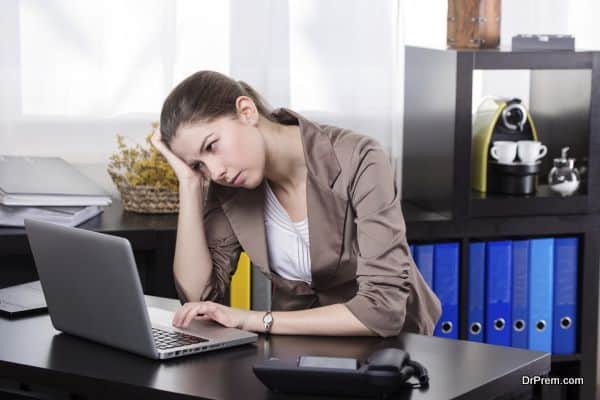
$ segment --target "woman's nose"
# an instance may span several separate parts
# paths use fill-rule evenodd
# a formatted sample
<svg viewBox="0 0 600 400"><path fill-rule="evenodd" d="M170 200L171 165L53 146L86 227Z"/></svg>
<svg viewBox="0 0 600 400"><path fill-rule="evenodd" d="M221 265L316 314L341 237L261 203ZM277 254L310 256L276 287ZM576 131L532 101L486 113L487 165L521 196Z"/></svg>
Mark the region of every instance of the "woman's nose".
<svg viewBox="0 0 600 400"><path fill-rule="evenodd" d="M211 177L213 181L217 181L218 182L222 181L226 179L226 172L225 168L219 167L221 168L215 168L211 170L212 172L212 177Z"/></svg>

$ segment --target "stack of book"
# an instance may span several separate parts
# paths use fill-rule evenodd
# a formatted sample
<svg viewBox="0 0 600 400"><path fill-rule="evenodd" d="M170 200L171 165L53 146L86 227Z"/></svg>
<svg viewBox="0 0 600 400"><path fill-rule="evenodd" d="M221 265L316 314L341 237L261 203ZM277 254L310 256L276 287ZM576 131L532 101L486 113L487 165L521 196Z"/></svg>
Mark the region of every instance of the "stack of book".
<svg viewBox="0 0 600 400"><path fill-rule="evenodd" d="M72 226L78 225L102 212L102 207L110 204L112 200L107 192L64 160L57 157L0 156L0 225L22 227L26 218L37 219Z"/></svg>

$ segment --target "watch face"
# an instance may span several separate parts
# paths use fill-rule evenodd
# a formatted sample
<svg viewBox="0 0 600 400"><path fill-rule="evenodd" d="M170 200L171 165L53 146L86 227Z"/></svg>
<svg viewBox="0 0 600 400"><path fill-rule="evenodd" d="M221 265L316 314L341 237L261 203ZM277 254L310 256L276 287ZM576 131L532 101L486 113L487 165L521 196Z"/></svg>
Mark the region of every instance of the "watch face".
<svg viewBox="0 0 600 400"><path fill-rule="evenodd" d="M272 323L273 319L272 314L268 313L270 314L266 314L263 318L263 323L268 324Z"/></svg>

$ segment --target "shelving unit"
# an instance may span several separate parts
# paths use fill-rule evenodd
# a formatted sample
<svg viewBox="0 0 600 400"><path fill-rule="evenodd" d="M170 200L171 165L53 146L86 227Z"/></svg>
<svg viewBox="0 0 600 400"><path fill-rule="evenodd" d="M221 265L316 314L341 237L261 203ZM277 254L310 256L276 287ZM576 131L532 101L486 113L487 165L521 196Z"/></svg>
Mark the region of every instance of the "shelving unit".
<svg viewBox="0 0 600 400"><path fill-rule="evenodd" d="M517 216L542 215L573 214L584 214L588 212L589 206L589 199L585 194L577 193L572 196L563 198L551 192L548 185L540 185L535 195L525 196L513 196L472 191L470 201L470 208L469 212L472 217L516 215Z"/></svg>
<svg viewBox="0 0 600 400"><path fill-rule="evenodd" d="M590 399L600 396L597 386L597 376L600 371L598 356L599 319L600 201L600 63L600 52L579 51L517 52L499 50L463 51L407 47L405 55L405 107L402 192L408 239L412 242L458 241L461 245L460 262L460 339L467 339L467 320L469 245L472 241L544 237L577 236L580 244L578 284L578 354L552 357L552 373L558 376L584 377L584 385L544 391L543 398ZM548 146L548 155L544 158L537 194L529 196L510 196L481 193L471 189L471 159L473 76L483 70L528 70L530 74L530 111L541 141ZM563 198L550 191L545 180L553 158L558 157L561 147L571 146L570 156L580 161L586 160L588 170L585 181L575 196Z"/></svg>

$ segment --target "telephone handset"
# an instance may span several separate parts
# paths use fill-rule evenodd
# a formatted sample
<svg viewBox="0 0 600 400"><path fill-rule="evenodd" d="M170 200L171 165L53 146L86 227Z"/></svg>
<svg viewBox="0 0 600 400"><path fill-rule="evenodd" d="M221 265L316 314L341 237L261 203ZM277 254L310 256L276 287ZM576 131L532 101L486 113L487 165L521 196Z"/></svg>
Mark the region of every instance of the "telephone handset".
<svg viewBox="0 0 600 400"><path fill-rule="evenodd" d="M393 348L389 348L377 351L370 356L366 362L366 369L371 381L379 381L385 386L390 378L390 374L399 374L403 382L414 376L420 382L416 386L424 387L428 385L429 379L427 369L419 363L411 359L408 353L400 349Z"/></svg>
<svg viewBox="0 0 600 400"><path fill-rule="evenodd" d="M271 390L288 393L318 394L327 395L378 396L417 387L425 388L430 384L427 369L417 362L411 359L408 353L400 349L392 348L386 348L373 353L363 362L353 358L310 356L299 356L296 362L286 361L273 358L258 362L253 368L255 374ZM417 378L418 383L410 382L411 377Z"/></svg>

